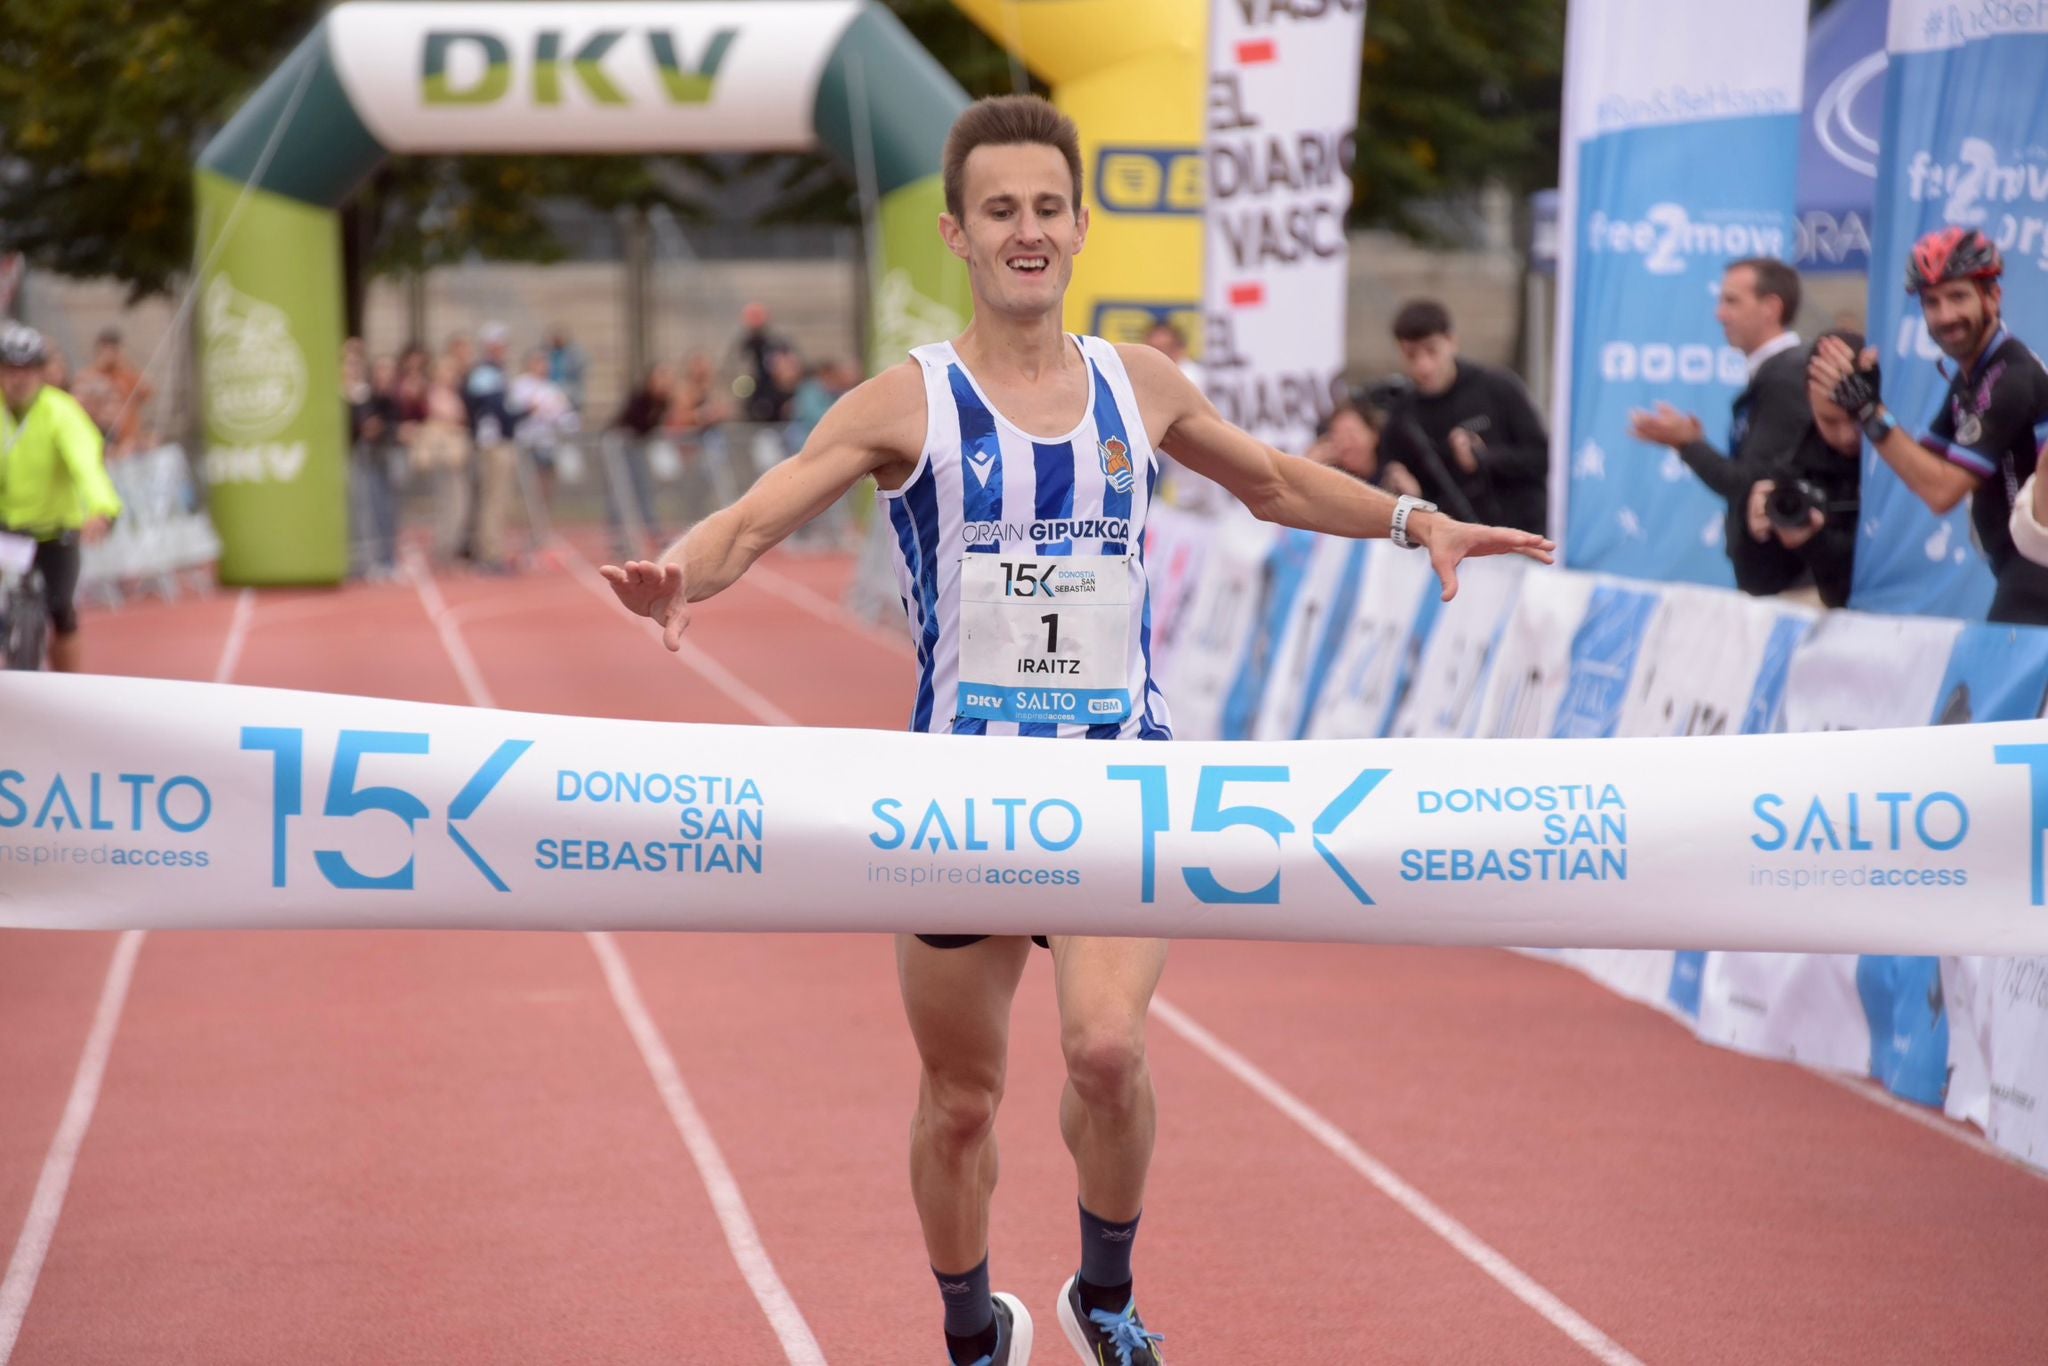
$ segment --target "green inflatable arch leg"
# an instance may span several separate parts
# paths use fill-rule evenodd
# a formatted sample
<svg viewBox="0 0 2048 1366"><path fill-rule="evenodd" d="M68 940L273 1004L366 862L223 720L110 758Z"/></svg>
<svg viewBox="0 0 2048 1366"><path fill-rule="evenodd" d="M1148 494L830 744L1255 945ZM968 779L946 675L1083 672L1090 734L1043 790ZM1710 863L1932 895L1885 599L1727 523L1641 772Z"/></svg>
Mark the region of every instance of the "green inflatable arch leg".
<svg viewBox="0 0 2048 1366"><path fill-rule="evenodd" d="M195 172L198 313L206 478L223 548L219 578L234 586L338 583L347 571L346 425L339 379L343 303L337 209L387 155L428 152L635 152L825 148L847 165L874 197L872 356L885 365L911 346L954 334L969 314L964 274L936 238L943 136L968 98L890 13L868 0L674 0L589 7L573 3L416 3L364 0L334 8L201 153Z"/></svg>

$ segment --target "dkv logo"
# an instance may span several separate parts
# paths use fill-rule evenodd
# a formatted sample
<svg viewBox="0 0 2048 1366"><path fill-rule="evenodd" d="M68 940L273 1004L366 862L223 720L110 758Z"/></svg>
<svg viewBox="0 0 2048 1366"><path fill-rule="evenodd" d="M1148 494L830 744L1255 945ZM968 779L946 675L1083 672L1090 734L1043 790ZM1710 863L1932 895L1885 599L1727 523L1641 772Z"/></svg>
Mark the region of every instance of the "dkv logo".
<svg viewBox="0 0 2048 1366"><path fill-rule="evenodd" d="M511 91L515 77L510 44L503 36L480 30L428 31L421 51L421 101L430 107L494 105ZM608 28L595 30L570 49L561 29L538 29L531 35L530 94L534 106L561 105L566 74L580 84L592 103L624 107L632 102L606 61L629 30ZM642 32L645 50L667 101L677 106L709 103L720 71L737 37L736 28L714 30L693 62L686 60L675 33L650 27Z"/></svg>
<svg viewBox="0 0 2048 1366"><path fill-rule="evenodd" d="M1596 210L1587 221L1584 246L1589 253L1642 256L1646 271L1659 277L1687 273L1693 258L1709 258L1716 269L1733 260L1749 257L1788 258L1787 227L1778 215L1759 213L1713 213L1697 219L1683 204L1662 202L1651 205L1640 219L1617 218Z"/></svg>

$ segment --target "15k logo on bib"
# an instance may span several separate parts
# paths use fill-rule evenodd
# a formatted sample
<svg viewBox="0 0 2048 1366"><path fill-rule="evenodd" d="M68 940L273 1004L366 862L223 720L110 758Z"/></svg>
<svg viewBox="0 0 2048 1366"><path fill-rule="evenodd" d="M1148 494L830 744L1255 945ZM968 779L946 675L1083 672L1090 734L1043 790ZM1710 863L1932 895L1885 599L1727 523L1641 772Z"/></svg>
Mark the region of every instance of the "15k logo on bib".
<svg viewBox="0 0 2048 1366"><path fill-rule="evenodd" d="M1133 710L1128 684L1134 615L1131 556L1018 556L982 553L961 556L959 716L1022 723L1101 724L1126 720Z"/></svg>

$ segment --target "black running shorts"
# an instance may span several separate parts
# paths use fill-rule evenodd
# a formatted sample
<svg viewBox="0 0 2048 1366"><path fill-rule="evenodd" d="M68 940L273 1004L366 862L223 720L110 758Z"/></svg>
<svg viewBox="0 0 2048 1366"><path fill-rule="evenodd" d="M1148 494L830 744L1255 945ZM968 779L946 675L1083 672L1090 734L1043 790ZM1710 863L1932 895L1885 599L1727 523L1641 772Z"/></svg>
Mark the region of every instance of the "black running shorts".
<svg viewBox="0 0 2048 1366"><path fill-rule="evenodd" d="M74 601L80 572L80 549L78 532L68 532L54 539L37 541L34 563L43 580L46 609L56 634L63 637L74 634L80 629Z"/></svg>
<svg viewBox="0 0 2048 1366"><path fill-rule="evenodd" d="M966 947L983 941L991 937L986 935L930 935L920 934L915 936L921 942L938 949L954 949ZM1049 948L1049 942L1045 936L1032 936L1033 942L1042 947Z"/></svg>

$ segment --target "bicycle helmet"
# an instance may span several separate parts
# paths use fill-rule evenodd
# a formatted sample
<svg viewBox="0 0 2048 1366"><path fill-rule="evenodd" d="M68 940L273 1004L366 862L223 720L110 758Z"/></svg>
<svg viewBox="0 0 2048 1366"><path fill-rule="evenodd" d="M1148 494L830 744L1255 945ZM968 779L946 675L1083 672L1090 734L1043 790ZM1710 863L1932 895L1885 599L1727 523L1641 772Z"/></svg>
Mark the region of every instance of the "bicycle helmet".
<svg viewBox="0 0 2048 1366"><path fill-rule="evenodd" d="M1915 244L1910 257L1906 277L1907 291L1916 294L1949 281L1970 280L1986 284L2002 276L2003 264L1999 249L1981 232L1973 228L1950 227L1926 235Z"/></svg>
<svg viewBox="0 0 2048 1366"><path fill-rule="evenodd" d="M41 366L47 359L47 347L43 336L33 328L19 323L0 324L0 366L23 368Z"/></svg>

